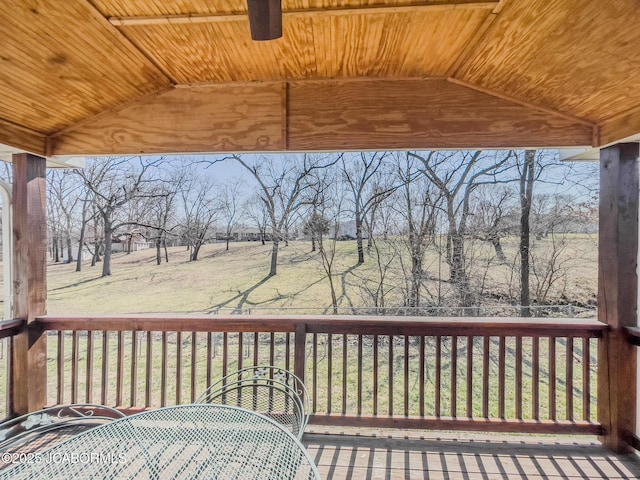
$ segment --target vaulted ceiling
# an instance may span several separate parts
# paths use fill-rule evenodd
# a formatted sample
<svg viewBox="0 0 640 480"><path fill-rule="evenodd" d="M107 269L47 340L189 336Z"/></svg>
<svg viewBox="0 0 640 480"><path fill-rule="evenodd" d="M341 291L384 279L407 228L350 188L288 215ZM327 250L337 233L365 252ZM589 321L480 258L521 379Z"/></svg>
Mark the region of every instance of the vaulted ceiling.
<svg viewBox="0 0 640 480"><path fill-rule="evenodd" d="M43 155L87 155L100 154L415 148L465 148L599 146L640 133L640 3L636 0L509 0L476 2L448 0L414 2L406 0L283 0L283 38L267 42L251 41L246 0L4 0L0 15L0 144Z"/></svg>

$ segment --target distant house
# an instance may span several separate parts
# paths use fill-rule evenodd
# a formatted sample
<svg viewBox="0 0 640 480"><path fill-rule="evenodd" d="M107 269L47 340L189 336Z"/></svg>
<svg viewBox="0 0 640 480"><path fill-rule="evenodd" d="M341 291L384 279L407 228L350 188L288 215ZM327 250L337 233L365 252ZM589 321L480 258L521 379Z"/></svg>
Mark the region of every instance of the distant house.
<svg viewBox="0 0 640 480"><path fill-rule="evenodd" d="M260 241L262 237L260 230L258 228L241 226L234 229L229 236L229 240L234 242L251 241ZM214 237L216 242L226 242L227 238L226 232L222 231L215 231ZM269 232L264 232L265 241L271 241L272 236Z"/></svg>
<svg viewBox="0 0 640 480"><path fill-rule="evenodd" d="M144 250L154 247L154 242L149 240L140 232L135 230L118 236L112 239L112 252L132 252Z"/></svg>
<svg viewBox="0 0 640 480"><path fill-rule="evenodd" d="M331 238L336 238L339 240L353 240L357 238L356 231L356 224L355 220L339 223L336 233L335 225L333 228L332 226ZM363 227L362 234L362 238L367 240L368 234Z"/></svg>

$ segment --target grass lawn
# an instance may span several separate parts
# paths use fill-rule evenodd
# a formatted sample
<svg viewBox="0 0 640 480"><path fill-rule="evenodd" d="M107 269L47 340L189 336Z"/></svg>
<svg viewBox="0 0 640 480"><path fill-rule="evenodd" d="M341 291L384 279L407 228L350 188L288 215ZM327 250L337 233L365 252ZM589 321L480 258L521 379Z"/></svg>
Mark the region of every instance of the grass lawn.
<svg viewBox="0 0 640 480"><path fill-rule="evenodd" d="M170 248L170 261L156 266L154 250L114 254L111 277L100 278L101 264L92 267L85 265L82 272L75 272L75 265L51 264L48 268L48 312L57 314L170 312L175 313L228 313L238 309L248 312L285 312L293 308L298 313L329 313L331 304L329 284L317 253L310 252L310 243L305 241L294 241L280 249L278 275L268 278L271 246L254 242L232 243L228 252L223 243L203 246L198 262L189 262L186 249L179 247ZM597 250L592 237L574 235L561 255L562 269L550 291L548 302L587 304L594 302L597 284L596 266ZM374 304L370 292L375 286L378 276L377 264L373 255L368 255L364 265L356 265L356 246L354 241L336 242L334 276L339 306L344 307L368 307ZM497 263L488 245L477 242L469 247L474 286L488 297L485 301L505 304L504 300L491 300L517 296L517 274L508 265ZM446 262L434 247L426 255L424 266L428 279L422 294L435 302L440 297L445 305L453 295L453 288L447 281L437 281L438 271L444 279L447 274ZM385 284L387 306L402 306L405 278L396 257L388 271ZM516 238L504 241L504 248L508 259L516 258L517 250ZM536 243L541 259L552 246L544 239ZM381 242L383 256L398 245ZM533 291L540 280L536 277L531 280Z"/></svg>

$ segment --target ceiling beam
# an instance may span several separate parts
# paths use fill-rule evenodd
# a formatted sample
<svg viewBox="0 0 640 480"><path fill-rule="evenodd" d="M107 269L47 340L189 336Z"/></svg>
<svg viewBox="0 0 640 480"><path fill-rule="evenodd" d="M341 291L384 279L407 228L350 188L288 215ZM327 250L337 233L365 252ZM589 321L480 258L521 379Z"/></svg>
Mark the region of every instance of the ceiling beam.
<svg viewBox="0 0 640 480"><path fill-rule="evenodd" d="M640 104L626 111L610 118L603 122L600 126L600 133L598 146L605 146L626 138L638 135L640 134Z"/></svg>
<svg viewBox="0 0 640 480"><path fill-rule="evenodd" d="M572 122L579 123L597 130L598 125L594 122L546 107L540 106L530 102L526 101L489 89L454 78L451 77L446 80L452 83L472 89L485 94L489 95L536 110L560 117ZM595 136L591 146L596 146Z"/></svg>
<svg viewBox="0 0 640 480"><path fill-rule="evenodd" d="M227 85L174 89L97 117L50 137L50 155L108 155L182 153L375 150L410 149L524 148L585 147L592 144L592 127L574 120L495 97L445 80L382 79L375 81L328 80L247 84L243 86Z"/></svg>
<svg viewBox="0 0 640 480"><path fill-rule="evenodd" d="M0 143L20 150L42 156L46 154L46 136L41 133L5 120L0 119Z"/></svg>
<svg viewBox="0 0 640 480"><path fill-rule="evenodd" d="M97 116L49 137L49 155L109 155L261 151L282 151L286 150L284 134L286 86L283 82L245 86L226 85L197 88L177 88L144 98L139 101Z"/></svg>
<svg viewBox="0 0 640 480"><path fill-rule="evenodd" d="M417 4L392 6L386 5L374 5L359 7L343 7L320 9L300 9L283 11L283 17L292 19L334 16L344 16L374 14L411 13L430 11L441 11L477 9L492 10L500 3L495 0L482 2L462 2L442 4ZM111 24L117 26L133 26L201 23L209 23L247 21L248 17L248 12L239 12L235 13L203 14L172 15L150 16L111 17L108 19Z"/></svg>

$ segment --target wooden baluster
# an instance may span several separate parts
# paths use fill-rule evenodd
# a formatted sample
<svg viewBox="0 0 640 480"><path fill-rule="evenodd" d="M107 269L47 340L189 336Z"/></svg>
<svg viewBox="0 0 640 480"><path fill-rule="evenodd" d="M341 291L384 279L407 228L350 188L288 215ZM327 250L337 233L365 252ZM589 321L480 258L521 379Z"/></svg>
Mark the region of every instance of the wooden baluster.
<svg viewBox="0 0 640 480"><path fill-rule="evenodd" d="M591 397L590 392L591 388L590 375L591 366L590 361L590 338L584 336L583 341L583 373L582 371L583 379L583 421L591 421L591 412L590 403Z"/></svg>
<svg viewBox="0 0 640 480"><path fill-rule="evenodd" d="M151 407L151 393L153 389L152 381L153 359L153 336L151 331L147 331L146 338L146 358L145 393L145 407Z"/></svg>
<svg viewBox="0 0 640 480"><path fill-rule="evenodd" d="M291 354L290 350L291 340L291 336L289 332L286 333L285 352L285 369L289 371L291 370L290 363L290 358Z"/></svg>
<svg viewBox="0 0 640 480"><path fill-rule="evenodd" d="M566 339L566 398L567 420L574 421L574 416L573 407L574 403L573 388L573 354L574 350L573 337L569 335Z"/></svg>
<svg viewBox="0 0 640 480"><path fill-rule="evenodd" d="M555 421L557 417L556 410L556 337L550 337L549 340L549 403L550 419Z"/></svg>
<svg viewBox="0 0 640 480"><path fill-rule="evenodd" d="M474 336L468 336L467 339L467 415L468 419L473 417L473 356Z"/></svg>
<svg viewBox="0 0 640 480"><path fill-rule="evenodd" d="M73 330L72 335L72 343L71 376L71 403L78 403L78 364L79 354L78 335L78 331Z"/></svg>
<svg viewBox="0 0 640 480"><path fill-rule="evenodd" d="M259 332L255 332L254 334L253 355L253 362L254 366L258 366L259 364Z"/></svg>
<svg viewBox="0 0 640 480"><path fill-rule="evenodd" d="M516 336L516 356L515 360L516 374L515 384L516 388L516 418L520 420L522 419L523 390L523 361L522 340L522 336Z"/></svg>
<svg viewBox="0 0 640 480"><path fill-rule="evenodd" d="M212 376L213 378L212 367L213 345L214 341L213 332L207 332L207 337L206 360L206 382L205 389L209 387L212 383Z"/></svg>
<svg viewBox="0 0 640 480"><path fill-rule="evenodd" d="M425 362L426 352L425 337L420 335L420 357L419 361L420 365L419 382L419 415L424 418L425 415Z"/></svg>
<svg viewBox="0 0 640 480"><path fill-rule="evenodd" d="M239 370L243 369L243 350L244 346L243 337L243 332L238 332L238 343L237 364L237 370Z"/></svg>
<svg viewBox="0 0 640 480"><path fill-rule="evenodd" d="M138 357L138 332L133 330L132 334L131 357L131 374L130 397L131 405L132 407L137 405L137 392L138 384L137 379Z"/></svg>
<svg viewBox="0 0 640 480"><path fill-rule="evenodd" d="M275 365L275 333L271 331L270 336L269 359L269 365Z"/></svg>
<svg viewBox="0 0 640 480"><path fill-rule="evenodd" d="M533 403L532 407L533 413L532 417L536 420L540 420L540 397L539 393L540 375L540 338L536 336L532 338L532 398Z"/></svg>
<svg viewBox="0 0 640 480"><path fill-rule="evenodd" d="M505 387L506 381L506 367L505 363L506 351L506 340L504 336L500 336L499 339L499 406L499 418L504 419L505 417L505 409L506 391Z"/></svg>
<svg viewBox="0 0 640 480"><path fill-rule="evenodd" d="M176 332L176 398L176 405L181 404L182 394L182 344L183 336L181 331Z"/></svg>
<svg viewBox="0 0 640 480"><path fill-rule="evenodd" d="M457 416L457 356L458 338L456 334L451 337L451 368L450 372L451 374L450 381L451 403L451 417L456 418Z"/></svg>
<svg viewBox="0 0 640 480"><path fill-rule="evenodd" d="M168 343L167 332L163 330L162 335L162 352L161 375L161 407L167 406L167 380L168 358Z"/></svg>
<svg viewBox="0 0 640 480"><path fill-rule="evenodd" d="M388 378L389 390L388 394L389 398L389 416L393 416L394 411L393 407L394 391L394 383L393 379L394 375L394 355L393 350L394 336L389 334L388 339L389 343L388 348Z"/></svg>
<svg viewBox="0 0 640 480"><path fill-rule="evenodd" d="M347 384L348 362L348 358L347 354L348 350L348 339L346 333L343 336L343 360L342 371L343 375L342 382L342 413L346 415L347 405Z"/></svg>
<svg viewBox="0 0 640 480"><path fill-rule="evenodd" d="M357 414L360 415L362 414L362 402L363 380L363 335L358 335L358 367L357 390Z"/></svg>
<svg viewBox="0 0 640 480"><path fill-rule="evenodd" d="M442 353L441 336L439 335L435 337L436 339L436 349L435 354L436 360L435 371L435 413L436 417L441 417L441 409L442 379L441 381L442 373Z"/></svg>
<svg viewBox="0 0 640 480"><path fill-rule="evenodd" d="M93 403L93 380L94 358L94 331L87 331L87 355L86 378L86 392L85 399L86 403Z"/></svg>
<svg viewBox="0 0 640 480"><path fill-rule="evenodd" d="M482 417L488 419L489 417L489 403L490 381L490 337L485 335L483 343L483 398Z"/></svg>
<svg viewBox="0 0 640 480"><path fill-rule="evenodd" d="M108 377L109 355L109 335L107 331L103 331L102 346L102 362L101 395L101 405L107 405L108 399Z"/></svg>
<svg viewBox="0 0 640 480"><path fill-rule="evenodd" d="M330 332L328 335L327 368L327 413L331 413L332 409L332 379L333 373L332 369L333 361L333 336Z"/></svg>
<svg viewBox="0 0 640 480"><path fill-rule="evenodd" d="M196 398L197 382L197 332L191 332L191 386L191 403L194 403Z"/></svg>
<svg viewBox="0 0 640 480"><path fill-rule="evenodd" d="M312 411L315 412L317 411L317 400L318 396L317 391L318 376L317 365L317 335L315 332L312 336L312 359L313 363L312 368L313 386L313 390Z"/></svg>
<svg viewBox="0 0 640 480"><path fill-rule="evenodd" d="M223 355L222 364L222 377L225 377L228 373L228 333L224 331L223 336Z"/></svg>
<svg viewBox="0 0 640 480"><path fill-rule="evenodd" d="M404 415L405 417L409 415L409 350L410 340L409 336L405 335L404 338Z"/></svg>
<svg viewBox="0 0 640 480"><path fill-rule="evenodd" d="M378 383L379 377L378 363L378 359L379 351L378 353L379 336L374 334L373 341L373 415L376 416L378 415Z"/></svg>
<svg viewBox="0 0 640 480"><path fill-rule="evenodd" d="M58 351L57 378L58 391L57 392L57 402L59 405L64 404L64 377L65 379L64 370L65 365L64 350L64 331L58 331L58 343L57 347Z"/></svg>
<svg viewBox="0 0 640 480"><path fill-rule="evenodd" d="M118 340L117 343L117 368L116 373L117 377L116 384L116 406L123 406L123 390L124 368L124 331L119 331L117 335Z"/></svg>

